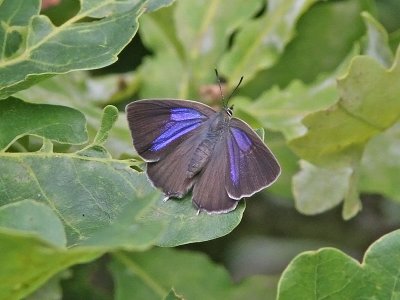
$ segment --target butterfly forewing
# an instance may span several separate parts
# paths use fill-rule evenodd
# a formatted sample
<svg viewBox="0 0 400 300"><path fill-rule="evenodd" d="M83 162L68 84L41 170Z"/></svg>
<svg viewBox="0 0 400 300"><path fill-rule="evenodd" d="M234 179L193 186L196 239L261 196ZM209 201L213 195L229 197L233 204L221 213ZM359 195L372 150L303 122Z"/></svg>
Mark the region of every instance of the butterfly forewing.
<svg viewBox="0 0 400 300"><path fill-rule="evenodd" d="M239 199L243 197L252 195L256 192L272 184L280 174L280 167L276 159L269 149L252 129L244 122L236 118L232 118L230 123L229 132L226 136L226 152L229 159L229 174L226 178L226 188L230 197L234 199Z"/></svg>
<svg viewBox="0 0 400 300"><path fill-rule="evenodd" d="M199 145L201 141L200 136L204 136L207 130L207 122L195 129L180 143L171 151L166 152L160 160L153 162L149 162L147 166L147 172L148 176L155 186L159 188L169 197L176 197L180 198L186 194L193 185L194 179L187 176L189 164L195 150Z"/></svg>
<svg viewBox="0 0 400 300"><path fill-rule="evenodd" d="M194 130L200 126L210 118L208 117L216 112L209 107L199 103L191 101L167 100L140 100L132 103L127 106L127 116L134 146L139 155L147 161L155 161L159 160L178 145Z"/></svg>
<svg viewBox="0 0 400 300"><path fill-rule="evenodd" d="M129 104L127 108L127 116L129 125L132 135L134 146L139 155L149 162L147 166L147 173L149 178L155 186L161 189L167 196L180 197L187 193L193 184L193 179L187 178L188 166L193 152L201 141L207 131L209 116L215 114L215 111L205 105L191 101L167 100L141 100Z"/></svg>

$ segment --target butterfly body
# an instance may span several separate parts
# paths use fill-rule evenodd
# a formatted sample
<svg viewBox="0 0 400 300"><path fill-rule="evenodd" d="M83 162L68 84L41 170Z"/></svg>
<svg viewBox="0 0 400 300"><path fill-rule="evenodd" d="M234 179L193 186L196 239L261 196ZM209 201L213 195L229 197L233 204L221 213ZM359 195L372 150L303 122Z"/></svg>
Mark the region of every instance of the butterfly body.
<svg viewBox="0 0 400 300"><path fill-rule="evenodd" d="M134 146L138 153L147 162L147 174L153 185L162 190L168 198L181 198L191 190L193 195L192 201L196 207L209 213L224 213L233 210L241 198L249 196L271 184L278 176L280 172L280 167L274 156L257 135L246 123L232 116L232 110L226 106L218 112L203 104L189 100L161 99L144 100L136 101L127 106L128 121L132 135Z"/></svg>
<svg viewBox="0 0 400 300"><path fill-rule="evenodd" d="M206 134L204 138L194 152L188 167L188 174L189 178L193 177L201 171L205 166L209 160L214 151L215 146L219 140L223 139L224 135L228 129L229 125L230 117L224 109L219 112L213 118L209 120L210 125Z"/></svg>

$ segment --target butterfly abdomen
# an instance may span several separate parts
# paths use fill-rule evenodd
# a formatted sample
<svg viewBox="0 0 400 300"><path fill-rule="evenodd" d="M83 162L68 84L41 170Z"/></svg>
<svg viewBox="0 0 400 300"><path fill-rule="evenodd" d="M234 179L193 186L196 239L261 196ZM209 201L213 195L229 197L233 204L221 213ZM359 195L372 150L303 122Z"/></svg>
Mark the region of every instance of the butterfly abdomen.
<svg viewBox="0 0 400 300"><path fill-rule="evenodd" d="M213 139L209 137L207 137L197 148L194 153L188 167L188 178L191 178L201 171L201 169L205 166L209 159L213 151L215 145Z"/></svg>

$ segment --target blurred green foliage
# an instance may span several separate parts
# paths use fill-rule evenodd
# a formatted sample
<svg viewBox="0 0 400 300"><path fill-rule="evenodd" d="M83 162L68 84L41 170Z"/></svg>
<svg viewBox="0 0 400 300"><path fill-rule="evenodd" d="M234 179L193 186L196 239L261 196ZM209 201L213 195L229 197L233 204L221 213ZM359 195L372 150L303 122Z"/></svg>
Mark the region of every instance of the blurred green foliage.
<svg viewBox="0 0 400 300"><path fill-rule="evenodd" d="M0 4L0 236L1 263L0 299L76 299L80 297L87 299L223 299L307 299L311 298L356 299L374 296L377 300L398 296L393 280L397 280L396 261L400 238L395 231L374 242L384 234L399 227L400 173L399 122L400 110L400 3L396 0L307 1L153 0L64 0L45 10L40 10L40 1L2 0ZM160 192L151 187L142 172L142 161L134 153L124 113L125 103L142 98L193 98L218 108L220 97L204 93L215 85L214 67L218 69L225 81L227 93L244 74L243 85L231 101L235 106L235 114L253 126L265 128L265 141L280 161L283 171L279 181L270 188L254 196L232 213L216 216L196 215L188 197L182 201L162 203ZM184 249L162 249L154 246L173 247L185 244ZM365 257L361 265L342 251L358 259Z"/></svg>

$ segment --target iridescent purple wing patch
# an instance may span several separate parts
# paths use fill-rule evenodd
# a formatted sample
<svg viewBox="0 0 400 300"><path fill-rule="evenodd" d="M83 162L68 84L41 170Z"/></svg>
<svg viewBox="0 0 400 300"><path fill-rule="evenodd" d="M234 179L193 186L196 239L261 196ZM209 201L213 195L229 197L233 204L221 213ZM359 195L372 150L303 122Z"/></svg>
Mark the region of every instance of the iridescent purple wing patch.
<svg viewBox="0 0 400 300"><path fill-rule="evenodd" d="M235 128L234 127L230 128L231 131L237 144L242 151L247 152L251 147L252 143L250 139L245 132L238 128Z"/></svg>
<svg viewBox="0 0 400 300"><path fill-rule="evenodd" d="M151 151L158 151L162 149L180 137L193 130L199 126L207 117L202 114L198 111L194 109L188 108L171 108L170 111L170 117L164 126L162 130L160 135L152 142Z"/></svg>
<svg viewBox="0 0 400 300"><path fill-rule="evenodd" d="M251 149L252 143L250 139L245 132L238 128L230 127L230 138L228 138L228 147L230 167L230 177L234 185L238 185L239 181L240 174L241 162L248 151Z"/></svg>

